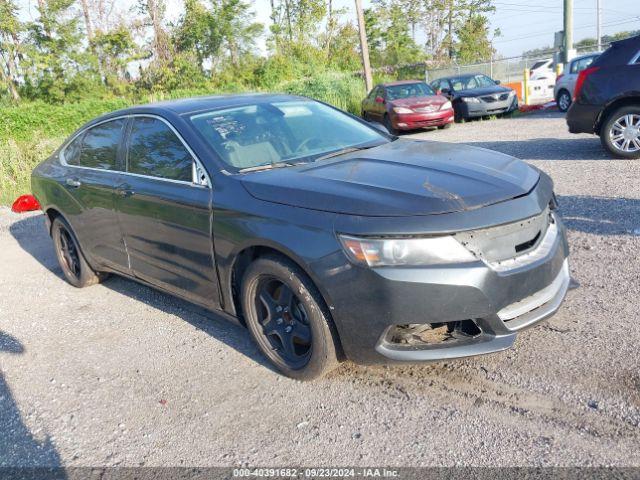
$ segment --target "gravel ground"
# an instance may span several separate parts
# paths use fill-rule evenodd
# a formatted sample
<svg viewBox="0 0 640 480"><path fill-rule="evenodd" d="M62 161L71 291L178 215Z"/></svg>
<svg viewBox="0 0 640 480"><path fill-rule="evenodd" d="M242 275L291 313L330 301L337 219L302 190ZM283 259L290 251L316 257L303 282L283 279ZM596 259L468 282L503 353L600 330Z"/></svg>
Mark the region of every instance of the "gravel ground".
<svg viewBox="0 0 640 480"><path fill-rule="evenodd" d="M63 281L40 215L18 216L0 209L0 465L129 466L224 466L255 465L278 466L358 465L419 466L433 465L640 466L640 319L638 314L640 250L640 163L607 158L596 137L569 135L561 114L539 113L508 120L479 121L415 135L420 138L468 143L519 156L549 173L555 180L572 247L572 273L582 287L571 292L561 311L547 322L521 334L513 349L485 357L420 366L364 368L347 363L324 380L304 384L283 378L268 368L246 331L197 308L127 280L113 277L102 285L78 291Z"/></svg>

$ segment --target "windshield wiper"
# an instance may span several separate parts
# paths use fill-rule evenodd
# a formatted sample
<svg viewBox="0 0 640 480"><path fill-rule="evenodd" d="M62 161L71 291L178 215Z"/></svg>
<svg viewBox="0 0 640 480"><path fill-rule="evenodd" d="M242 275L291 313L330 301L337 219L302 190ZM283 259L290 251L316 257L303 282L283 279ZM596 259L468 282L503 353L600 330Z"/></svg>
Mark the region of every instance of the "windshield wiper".
<svg viewBox="0 0 640 480"><path fill-rule="evenodd" d="M265 164L256 166L243 168L238 171L241 173L256 171L267 170L277 168L282 168L290 166L294 166L297 164L290 162L275 162L273 163Z"/></svg>
<svg viewBox="0 0 640 480"><path fill-rule="evenodd" d="M374 147L378 145L371 145L367 146L353 147L348 147L326 154L321 156L314 159L314 161L319 161L331 158L349 153L357 151L369 149Z"/></svg>

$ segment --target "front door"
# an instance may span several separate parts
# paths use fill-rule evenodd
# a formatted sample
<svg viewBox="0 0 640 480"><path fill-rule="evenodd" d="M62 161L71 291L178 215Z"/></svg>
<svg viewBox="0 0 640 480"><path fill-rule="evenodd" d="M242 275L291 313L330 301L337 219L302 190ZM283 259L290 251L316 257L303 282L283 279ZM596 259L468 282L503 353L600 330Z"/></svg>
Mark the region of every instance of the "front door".
<svg viewBox="0 0 640 480"><path fill-rule="evenodd" d="M213 253L212 230L211 186L195 181L195 159L169 124L157 117L147 116L134 116L131 122L127 145L127 173L122 176L124 180L116 189L116 200L119 219L130 260L131 270L140 279L195 302L210 307L219 307L219 293Z"/></svg>

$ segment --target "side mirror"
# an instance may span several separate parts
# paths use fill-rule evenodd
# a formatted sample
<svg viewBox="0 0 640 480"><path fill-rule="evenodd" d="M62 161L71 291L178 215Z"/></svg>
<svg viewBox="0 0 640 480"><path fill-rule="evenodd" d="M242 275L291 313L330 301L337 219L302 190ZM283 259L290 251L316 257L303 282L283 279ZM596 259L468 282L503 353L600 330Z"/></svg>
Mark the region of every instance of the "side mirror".
<svg viewBox="0 0 640 480"><path fill-rule="evenodd" d="M384 98L383 98L379 96L375 98L375 102L378 103L384 104L385 102Z"/></svg>
<svg viewBox="0 0 640 480"><path fill-rule="evenodd" d="M388 135L390 133L384 125L380 123L376 122L368 122L370 126L383 133Z"/></svg>
<svg viewBox="0 0 640 480"><path fill-rule="evenodd" d="M502 84L501 83L501 81L499 80L494 80L494 82L498 85Z"/></svg>
<svg viewBox="0 0 640 480"><path fill-rule="evenodd" d="M444 95L446 96L451 94L451 93L450 89L446 88L442 88L439 92L439 94Z"/></svg>

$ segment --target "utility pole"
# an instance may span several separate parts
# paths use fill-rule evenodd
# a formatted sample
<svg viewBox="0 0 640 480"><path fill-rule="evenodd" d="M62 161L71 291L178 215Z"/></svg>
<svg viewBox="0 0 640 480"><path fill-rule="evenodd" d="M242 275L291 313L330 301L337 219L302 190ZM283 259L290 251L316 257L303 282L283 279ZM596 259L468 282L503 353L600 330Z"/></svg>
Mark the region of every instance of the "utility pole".
<svg viewBox="0 0 640 480"><path fill-rule="evenodd" d="M356 11L359 29L360 42L362 61L364 72L365 85L367 93L371 91L373 87L373 82L371 69L369 56L369 52L364 17L361 0L355 0Z"/></svg>
<svg viewBox="0 0 640 480"><path fill-rule="evenodd" d="M565 64L571 60L573 56L573 0L564 0L564 58Z"/></svg>
<svg viewBox="0 0 640 480"><path fill-rule="evenodd" d="M596 9L597 21L596 19L597 27L597 48L598 52L600 52L602 47L601 40L601 0L596 0Z"/></svg>

